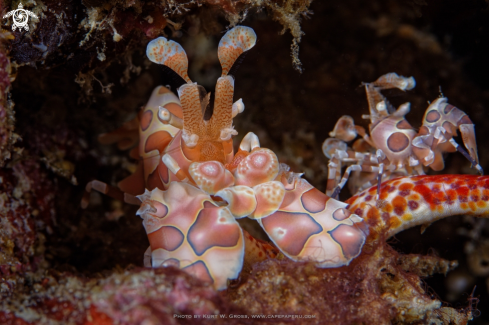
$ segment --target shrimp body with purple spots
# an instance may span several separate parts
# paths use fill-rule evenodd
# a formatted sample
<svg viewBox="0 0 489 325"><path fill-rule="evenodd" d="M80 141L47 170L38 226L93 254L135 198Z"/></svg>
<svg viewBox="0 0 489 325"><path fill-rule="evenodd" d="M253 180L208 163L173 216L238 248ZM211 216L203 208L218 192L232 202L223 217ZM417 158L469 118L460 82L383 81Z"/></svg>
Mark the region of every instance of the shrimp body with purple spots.
<svg viewBox="0 0 489 325"><path fill-rule="evenodd" d="M368 101L370 114L361 116L365 119L370 119L369 134L363 127L354 124L353 118L346 115L341 117L330 134L331 138L326 139L323 144L323 152L330 159L326 194L336 197L350 178L349 187L352 193L360 192L375 184L380 184L384 180L401 176L416 175L424 175L427 167L440 172L444 167L443 153L459 151L469 160L474 168L482 175L483 171L478 162L478 158L474 125L466 113L447 102L447 98L442 96L433 101L426 110L419 132L414 129L404 116L410 111L410 103L405 103L396 108L382 95L381 90L396 88L403 91L414 89L415 81L413 77L406 78L393 73L389 73L380 77L376 81L364 84ZM459 129L466 151L452 138L457 135ZM356 139L357 135L362 136L349 147L347 143ZM343 177L341 177L341 168L348 165Z"/></svg>

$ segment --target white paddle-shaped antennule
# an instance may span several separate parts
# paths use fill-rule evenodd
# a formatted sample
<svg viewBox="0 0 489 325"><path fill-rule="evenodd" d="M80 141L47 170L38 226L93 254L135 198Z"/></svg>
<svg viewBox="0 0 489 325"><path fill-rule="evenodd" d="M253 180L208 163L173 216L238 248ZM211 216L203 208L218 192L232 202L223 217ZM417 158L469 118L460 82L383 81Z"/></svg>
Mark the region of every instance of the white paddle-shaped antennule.
<svg viewBox="0 0 489 325"><path fill-rule="evenodd" d="M218 55L222 68L222 76L226 76L234 63L240 55L244 52L249 50L255 45L257 36L252 28L243 26L237 26L227 32L220 41L218 49Z"/></svg>
<svg viewBox="0 0 489 325"><path fill-rule="evenodd" d="M150 61L155 63L164 65L170 68L174 71L187 82L191 82L190 78L189 78L187 73L188 69L188 59L186 53L181 45L171 40L168 40L164 37L158 37L148 43L147 47L146 54Z"/></svg>
<svg viewBox="0 0 489 325"><path fill-rule="evenodd" d="M213 131L214 136L217 137L225 130L229 130L232 126L233 112L234 78L228 75L231 68L239 56L244 52L252 48L256 42L256 35L252 28L241 26L237 26L226 33L222 38L219 44L218 51L218 55L222 68L222 76L218 79L215 92L214 109L213 115L209 123L210 127Z"/></svg>

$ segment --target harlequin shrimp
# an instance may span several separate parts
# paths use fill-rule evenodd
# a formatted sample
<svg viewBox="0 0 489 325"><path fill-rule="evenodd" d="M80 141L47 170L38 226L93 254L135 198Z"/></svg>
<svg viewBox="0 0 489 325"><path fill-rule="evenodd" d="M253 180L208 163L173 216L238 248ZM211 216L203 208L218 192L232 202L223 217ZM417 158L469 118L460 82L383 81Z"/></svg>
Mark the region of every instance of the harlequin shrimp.
<svg viewBox="0 0 489 325"><path fill-rule="evenodd" d="M373 189L368 190L344 203L334 199L318 190L279 161L273 151L261 147L258 137L250 131L241 142L235 154L231 137L237 134L233 127L233 118L245 109L241 99L233 103L234 79L229 73L231 67L240 55L254 46L257 36L251 28L239 26L228 31L219 42L218 55L222 68L222 76L218 79L214 98L214 110L210 119L204 119L204 113L211 99L204 89L191 81L187 74L188 59L180 44L162 37L148 43L147 56L151 61L171 69L185 81L178 89L178 97L164 87L157 87L136 120L115 131L101 136L102 143L118 143L120 148L128 148L139 141L139 145L130 154L140 159L137 171L114 187L96 180L88 183L82 205L87 206L89 192L93 189L130 203L141 204L137 213L142 219L150 244L145 254L144 263L146 267L178 267L221 290L227 287L227 281L238 277L244 263L253 263L277 256L278 251L294 261L312 261L319 267L339 267L345 265L360 254L364 243L382 230L390 235L409 227L458 213L486 214L489 191L489 179L482 177L459 176L402 178L383 183L380 187L380 200L376 201L372 198ZM240 228L236 220L245 217L254 219L266 232L273 244L257 240Z"/></svg>
<svg viewBox="0 0 489 325"><path fill-rule="evenodd" d="M382 76L372 83L364 83L370 110L370 114L362 117L371 120L369 136L363 127L355 125L353 119L349 116L344 116L339 119L330 135L323 144L323 152L330 159L327 189L327 194L335 198L350 176L350 172L357 172L353 176L351 187L353 193L363 190L375 184L380 184L382 179L388 179L393 175L401 176L414 175L424 175L423 165L437 171L444 169L443 152L460 151L482 175L482 169L478 162L474 125L468 116L461 110L447 103L447 98L441 97L432 102L426 110L420 130L417 133L405 118L410 109L410 103L403 104L396 110L380 92L384 89L397 88L404 91L414 88L415 82L413 77L407 78L401 77L394 73L389 73ZM457 127L460 131L467 151L456 143L452 136L457 136ZM348 149L346 143L354 140L358 134L362 137L353 143L352 149ZM340 182L342 165L348 165L343 177ZM360 172L372 173L365 178L361 176Z"/></svg>

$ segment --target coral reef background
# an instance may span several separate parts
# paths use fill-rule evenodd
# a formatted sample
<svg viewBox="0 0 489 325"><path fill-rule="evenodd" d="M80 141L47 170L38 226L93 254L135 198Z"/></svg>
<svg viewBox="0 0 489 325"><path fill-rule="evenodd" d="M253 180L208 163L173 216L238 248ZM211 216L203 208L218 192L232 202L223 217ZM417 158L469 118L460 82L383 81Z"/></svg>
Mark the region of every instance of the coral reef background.
<svg viewBox="0 0 489 325"><path fill-rule="evenodd" d="M0 39L0 173L0 324L74 323L79 324L141 323L155 324L191 323L173 314L316 314L316 319L286 320L297 323L395 323L462 324L475 315L474 324L489 324L489 221L460 216L432 224L421 236L419 227L402 233L385 244L380 242L369 248L348 267L335 270L319 270L310 265L281 261L269 261L248 267L227 291L217 293L176 269L152 270L142 269L142 258L148 243L135 208L94 193L88 210L79 208L85 184L95 178L114 185L137 166L125 151L98 143L96 135L113 130L134 117L156 85L173 83L169 76L145 58L145 46L150 39L163 34L181 43L188 53L191 78L212 91L220 70L216 52L218 40L229 25L238 23L252 27L258 36L257 46L249 52L236 73L236 99L242 97L247 109L235 119L238 140L250 130L258 135L262 145L276 152L280 160L305 173L305 177L318 188L324 191L328 164L320 145L341 115L350 114L359 125L367 126L360 116L369 112L361 81L371 81L388 72L415 77L418 86L411 92L386 92L395 106L408 101L413 105L407 118L414 127L419 127L428 102L439 96L440 89L450 102L466 112L476 125L481 166L489 172L489 153L485 140L489 138L488 91L489 14L487 1L343 1L269 0L147 1L23 1L24 6L40 17L31 23L30 31L10 31L10 21L4 19ZM459 154L449 155L444 173L474 173L467 161ZM248 320L200 319L202 323L252 323ZM0 1L2 15L18 6L19 1ZM243 225L256 236L266 239L250 222ZM470 296L475 285L479 304ZM341 198L350 196L345 189Z"/></svg>

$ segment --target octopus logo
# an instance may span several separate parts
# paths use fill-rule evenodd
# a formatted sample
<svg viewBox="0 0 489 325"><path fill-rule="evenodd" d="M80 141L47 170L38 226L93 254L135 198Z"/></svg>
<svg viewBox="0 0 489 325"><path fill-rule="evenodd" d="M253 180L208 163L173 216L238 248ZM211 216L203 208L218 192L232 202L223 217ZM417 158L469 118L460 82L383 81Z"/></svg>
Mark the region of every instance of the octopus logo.
<svg viewBox="0 0 489 325"><path fill-rule="evenodd" d="M28 10L23 9L23 7L22 3L19 3L18 8L9 12L5 15L4 14L3 18L7 18L11 16L12 16L13 21L12 30L15 31L18 27L20 31L24 28L27 32L29 29L28 23L29 17L38 18L34 13Z"/></svg>

